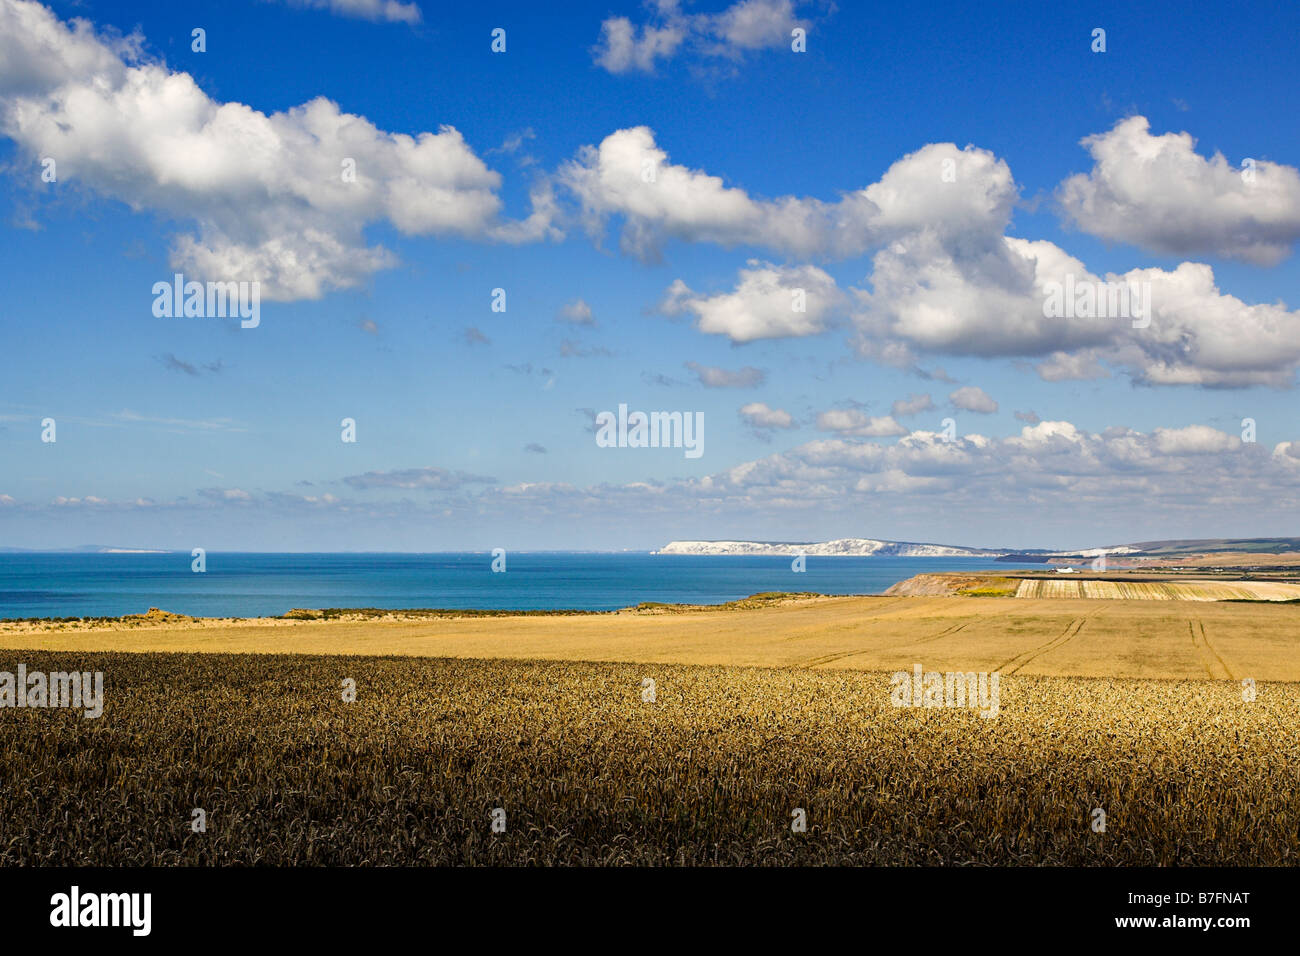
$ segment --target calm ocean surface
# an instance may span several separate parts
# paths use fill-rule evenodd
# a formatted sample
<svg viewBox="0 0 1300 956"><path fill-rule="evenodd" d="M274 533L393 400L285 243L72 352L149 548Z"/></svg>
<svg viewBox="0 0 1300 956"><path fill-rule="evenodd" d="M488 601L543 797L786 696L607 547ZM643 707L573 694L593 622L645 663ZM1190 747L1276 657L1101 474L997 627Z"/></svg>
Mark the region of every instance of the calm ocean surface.
<svg viewBox="0 0 1300 956"><path fill-rule="evenodd" d="M813 591L831 594L875 594L916 573L1018 567L984 558L807 557L805 573L793 573L790 557L652 555L644 553L509 552L506 573L492 573L490 553L397 554L322 554L208 553L206 573L192 573L189 553L169 554L0 554L0 618L89 616L140 613L151 607L197 616L240 617L279 615L293 608L353 607L613 610L641 602L720 603L763 591Z"/></svg>

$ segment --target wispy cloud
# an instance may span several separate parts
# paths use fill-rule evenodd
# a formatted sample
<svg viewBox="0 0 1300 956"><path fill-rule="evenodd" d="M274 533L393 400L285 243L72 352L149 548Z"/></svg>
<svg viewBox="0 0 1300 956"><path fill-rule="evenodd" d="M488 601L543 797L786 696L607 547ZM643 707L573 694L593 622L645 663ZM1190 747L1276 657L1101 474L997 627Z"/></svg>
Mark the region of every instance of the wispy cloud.
<svg viewBox="0 0 1300 956"><path fill-rule="evenodd" d="M117 422L138 425L149 426L179 431L224 432L241 432L248 431L245 427L228 418L204 419L188 419L168 417L160 417L143 415L130 410L123 410L112 415Z"/></svg>
<svg viewBox="0 0 1300 956"><path fill-rule="evenodd" d="M284 0L290 6L325 10L338 16L382 22L398 22L413 25L420 23L423 17L420 8L415 2L400 2L400 0Z"/></svg>
<svg viewBox="0 0 1300 956"><path fill-rule="evenodd" d="M203 372L215 374L219 373L224 369L224 364L220 359L207 363L196 363L183 360L171 353L166 353L158 357L158 361L167 369L180 372L190 376L197 377Z"/></svg>
<svg viewBox="0 0 1300 956"><path fill-rule="evenodd" d="M373 471L363 474L344 477L344 483L355 489L362 490L381 488L416 489L435 491L453 491L468 485L496 483L494 478L431 466L391 471Z"/></svg>
<svg viewBox="0 0 1300 956"><path fill-rule="evenodd" d="M602 22L599 39L592 52L595 64L612 73L653 73L659 63L671 60L683 50L690 50L697 58L722 58L736 62L746 54L761 50L791 49L793 30L798 27L808 30L809 23L796 17L792 0L739 0L716 14L685 14L677 0L654 0L650 21L639 24L624 16L611 17Z"/></svg>
<svg viewBox="0 0 1300 956"><path fill-rule="evenodd" d="M759 386L766 380L766 373L758 368L746 366L736 370L729 370L718 367L704 365L693 361L688 361L683 365L696 376L699 383L709 388L747 388Z"/></svg>
<svg viewBox="0 0 1300 956"><path fill-rule="evenodd" d="M566 304L561 308L557 317L558 320L581 326L591 326L595 324L591 307L582 299L578 298Z"/></svg>

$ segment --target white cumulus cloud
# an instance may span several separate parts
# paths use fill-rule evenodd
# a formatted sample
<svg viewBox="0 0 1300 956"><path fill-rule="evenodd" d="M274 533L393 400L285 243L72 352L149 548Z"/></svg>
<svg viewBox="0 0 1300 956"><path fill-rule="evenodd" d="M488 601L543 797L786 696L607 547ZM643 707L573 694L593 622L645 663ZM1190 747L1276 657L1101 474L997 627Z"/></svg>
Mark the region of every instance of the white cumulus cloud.
<svg viewBox="0 0 1300 956"><path fill-rule="evenodd" d="M671 286L661 307L669 315L691 312L697 317L696 326L700 332L724 335L738 343L763 339L814 335L823 331L832 312L843 298L831 276L815 266L783 267L750 259L749 268L740 270L738 284L733 292L709 296L694 294L680 278Z"/></svg>
<svg viewBox="0 0 1300 956"><path fill-rule="evenodd" d="M949 400L957 409L986 414L991 414L997 412L999 405L982 389L975 386L966 386L953 391L949 396Z"/></svg>
<svg viewBox="0 0 1300 956"><path fill-rule="evenodd" d="M842 435L861 437L878 437L908 435L908 429L899 424L892 416L872 417L856 409L833 409L817 414L817 427L822 430L836 432Z"/></svg>
<svg viewBox="0 0 1300 956"><path fill-rule="evenodd" d="M789 429L795 427L795 422L790 413L782 409L769 407L766 403L754 402L742 406L739 410L740 418L753 427L760 429Z"/></svg>
<svg viewBox="0 0 1300 956"><path fill-rule="evenodd" d="M1300 234L1300 173L1296 168L1262 160L1237 167L1219 152L1207 159L1195 152L1196 141L1186 132L1152 136L1148 119L1139 115L1126 118L1108 132L1091 135L1082 141L1095 162L1090 173L1071 176L1060 185L1059 198L1068 217L1082 230L1105 239L1132 244L1155 252L1176 255L1210 254L1268 266L1285 259Z"/></svg>
<svg viewBox="0 0 1300 956"><path fill-rule="evenodd" d="M844 258L860 256L890 239L922 230L934 230L946 237L1003 228L1017 196L1009 168L988 151L933 143L895 162L878 181L830 201L809 197L754 198L742 188L726 186L720 177L671 162L647 126L616 130L595 146L584 146L558 173L559 180L579 202L588 231L599 239L613 220L621 221L620 248L647 261L657 258L666 239L761 247L790 256ZM946 170L953 170L953 182L943 180Z"/></svg>
<svg viewBox="0 0 1300 956"><path fill-rule="evenodd" d="M517 223L501 220L500 176L488 168L453 127L412 135L386 132L323 97L271 115L241 103L214 101L186 74L138 55L139 42L98 37L84 21L62 22L45 6L22 0L0 0L0 131L30 156L55 158L60 179L197 229L179 234L172 248L172 266L200 279L261 281L264 299L313 299L332 289L355 286L376 270L394 266L397 257L383 247L366 245L363 229L384 220L407 235L457 236L521 243L554 235L552 197L544 184L534 191L534 215Z"/></svg>

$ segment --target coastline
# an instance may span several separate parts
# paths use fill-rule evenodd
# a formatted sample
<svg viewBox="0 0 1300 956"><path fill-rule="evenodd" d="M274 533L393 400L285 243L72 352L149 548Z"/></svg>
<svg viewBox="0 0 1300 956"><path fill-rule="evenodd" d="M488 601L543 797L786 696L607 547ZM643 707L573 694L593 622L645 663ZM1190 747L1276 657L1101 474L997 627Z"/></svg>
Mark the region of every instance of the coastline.
<svg viewBox="0 0 1300 956"><path fill-rule="evenodd" d="M810 558L794 567L787 557L507 552L498 560L482 553L354 555L340 554L296 555L209 551L202 569L196 572L188 555L0 555L0 618L115 617L143 612L150 606L197 617L277 617L296 608L439 608L469 612L586 610L615 612L649 602L684 605L721 605L765 592L811 592L841 595L879 594L894 584L920 572L989 570L995 567L991 559L866 557Z"/></svg>

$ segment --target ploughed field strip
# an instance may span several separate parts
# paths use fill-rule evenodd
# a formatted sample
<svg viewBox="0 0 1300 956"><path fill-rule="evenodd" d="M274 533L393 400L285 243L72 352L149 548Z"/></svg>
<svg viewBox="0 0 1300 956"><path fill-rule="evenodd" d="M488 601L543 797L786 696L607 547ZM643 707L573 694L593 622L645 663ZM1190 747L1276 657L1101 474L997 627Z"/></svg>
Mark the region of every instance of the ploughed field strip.
<svg viewBox="0 0 1300 956"><path fill-rule="evenodd" d="M3 650L0 670L103 671L105 708L97 720L73 710L0 709L0 865L445 864L855 864L1294 865L1300 858L1300 684L1260 683L1251 703L1233 681L1155 681L1004 676L998 717L986 720L972 710L894 707L889 673L652 664L281 655L74 653ZM790 830L795 808L806 811L807 833ZM505 810L506 832L491 832L491 812ZM206 833L190 829L195 808L206 811ZM1106 833L1090 829L1095 808L1106 811ZM643 679L655 680L655 701L642 700ZM341 686L355 680L356 701L343 702ZM1084 641L1091 620L1065 646Z"/></svg>
<svg viewBox="0 0 1300 956"><path fill-rule="evenodd" d="M1018 598L1070 598L1205 601L1242 600L1288 601L1300 599L1300 584L1268 581L1138 581L1067 579L1022 579L1014 596Z"/></svg>
<svg viewBox="0 0 1300 956"><path fill-rule="evenodd" d="M1300 681L1300 604L955 597L851 597L792 600L760 607L630 611L611 614L468 617L379 617L366 619L225 621L180 619L134 626L18 623L0 623L0 646L18 649L399 655L431 657L606 661L891 671L910 669L914 663L941 670L992 671L1004 666L1026 675L1143 678Z"/></svg>

